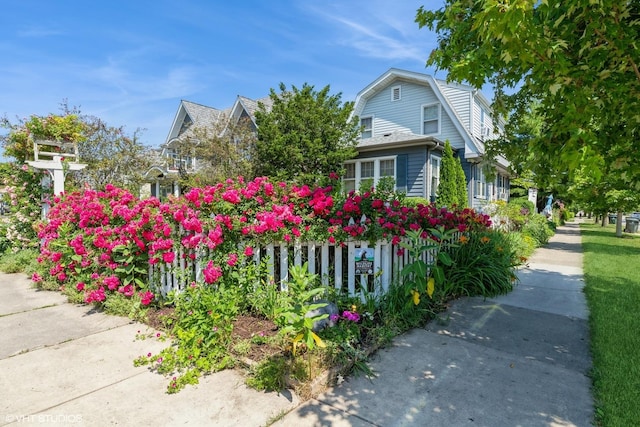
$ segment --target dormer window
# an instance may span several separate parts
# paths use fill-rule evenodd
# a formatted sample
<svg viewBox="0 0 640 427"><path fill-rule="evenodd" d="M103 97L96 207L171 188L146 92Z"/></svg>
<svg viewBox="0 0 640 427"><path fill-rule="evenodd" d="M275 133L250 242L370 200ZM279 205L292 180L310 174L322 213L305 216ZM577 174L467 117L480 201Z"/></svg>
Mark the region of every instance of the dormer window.
<svg viewBox="0 0 640 427"><path fill-rule="evenodd" d="M372 136L372 123L373 119L370 115L369 117L362 117L360 121L361 126L362 130L361 138L364 139L373 137Z"/></svg>
<svg viewBox="0 0 640 427"><path fill-rule="evenodd" d="M401 86L395 86L391 88L391 100L394 101L399 101L401 98Z"/></svg>

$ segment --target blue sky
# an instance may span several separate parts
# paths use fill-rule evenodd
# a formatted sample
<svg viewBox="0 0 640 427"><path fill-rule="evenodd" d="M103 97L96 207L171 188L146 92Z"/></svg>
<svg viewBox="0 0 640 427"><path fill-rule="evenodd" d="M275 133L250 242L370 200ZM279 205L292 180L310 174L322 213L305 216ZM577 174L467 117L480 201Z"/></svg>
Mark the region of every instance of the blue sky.
<svg viewBox="0 0 640 427"><path fill-rule="evenodd" d="M342 93L342 101L353 100L359 91L391 67L427 73L445 79L446 73L425 67L425 62L436 41L435 35L414 23L416 11L422 4L429 9L439 9L444 2L440 0L366 0L322 1L318 0L228 1L186 0L179 1L149 0L94 2L71 0L22 0L3 3L0 21L0 115L5 115L13 122L31 115L59 114L61 101L80 108L83 113L99 117L112 126L124 126L129 135L142 128L141 142L155 148L164 142L181 99L223 109L231 106L239 94L256 99L265 96L282 82L288 86L309 83L319 89L330 84L332 94Z"/></svg>

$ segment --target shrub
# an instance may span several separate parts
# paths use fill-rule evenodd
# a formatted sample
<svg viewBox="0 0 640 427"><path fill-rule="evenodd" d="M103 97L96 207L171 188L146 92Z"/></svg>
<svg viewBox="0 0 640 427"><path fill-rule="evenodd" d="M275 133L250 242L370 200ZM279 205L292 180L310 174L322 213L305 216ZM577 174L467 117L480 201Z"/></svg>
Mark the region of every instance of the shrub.
<svg viewBox="0 0 640 427"><path fill-rule="evenodd" d="M7 273L14 273L23 272L30 274L36 271L38 251L34 249L26 249L17 252L7 251L0 258L0 271Z"/></svg>
<svg viewBox="0 0 640 427"><path fill-rule="evenodd" d="M537 246L536 242L531 236L524 234L520 232L511 232L507 234L507 235L514 253L522 260L531 256L535 250Z"/></svg>
<svg viewBox="0 0 640 427"><path fill-rule="evenodd" d="M536 243L536 247L545 245L554 234L555 226L553 222L547 220L545 216L540 214L533 214L528 221L522 228L522 234L531 237Z"/></svg>
<svg viewBox="0 0 640 427"><path fill-rule="evenodd" d="M188 384L197 384L201 375L221 370L234 364L228 350L231 341L232 321L238 313L236 288L223 286L193 285L181 293L176 298L175 322L171 333L175 338L175 344L164 349L156 355L141 356L134 361L135 366L150 365L152 369L164 375L174 375L168 386L167 393L175 393Z"/></svg>
<svg viewBox="0 0 640 427"><path fill-rule="evenodd" d="M422 205L426 206L430 204L430 202L428 199L421 197L405 197L402 202L402 205L407 207L414 208L418 207L418 205Z"/></svg>
<svg viewBox="0 0 640 427"><path fill-rule="evenodd" d="M453 262L451 266L445 266L445 275L448 286L447 292L452 296L458 296L462 295L490 297L510 292L516 279L515 268L521 261L516 254L507 234L497 231L487 231L463 235L460 239L460 245L449 250Z"/></svg>

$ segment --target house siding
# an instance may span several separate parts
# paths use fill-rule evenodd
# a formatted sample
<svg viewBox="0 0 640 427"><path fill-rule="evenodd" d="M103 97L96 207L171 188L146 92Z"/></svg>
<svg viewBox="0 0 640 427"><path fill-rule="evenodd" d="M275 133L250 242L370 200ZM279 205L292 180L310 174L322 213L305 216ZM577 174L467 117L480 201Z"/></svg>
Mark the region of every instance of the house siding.
<svg viewBox="0 0 640 427"><path fill-rule="evenodd" d="M422 106L427 104L440 103L431 86L421 85L403 81L392 83L384 87L367 101L359 117L373 117L372 131L374 136L380 136L396 132L412 133L422 135ZM441 105L440 128L440 133L432 135L442 140L449 140L454 149L464 148L464 140L455 127L454 122L448 115L443 105ZM391 101L391 94L392 88L401 87L401 99L396 101Z"/></svg>
<svg viewBox="0 0 640 427"><path fill-rule="evenodd" d="M470 90L464 90L445 85L441 85L441 90L456 113L465 129L471 132L472 130L472 122L470 108L472 101L472 96Z"/></svg>
<svg viewBox="0 0 640 427"><path fill-rule="evenodd" d="M414 197L425 197L426 191L425 184L426 180L427 155L428 151L426 146L414 147L398 149L392 149L363 153L356 158L361 159L374 158L381 157L407 155L407 196Z"/></svg>

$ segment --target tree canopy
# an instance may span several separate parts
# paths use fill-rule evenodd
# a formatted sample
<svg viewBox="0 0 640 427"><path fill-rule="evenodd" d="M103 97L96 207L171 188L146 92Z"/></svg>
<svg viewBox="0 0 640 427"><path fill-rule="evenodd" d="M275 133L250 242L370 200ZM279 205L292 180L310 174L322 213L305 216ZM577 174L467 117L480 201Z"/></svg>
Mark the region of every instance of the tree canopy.
<svg viewBox="0 0 640 427"><path fill-rule="evenodd" d="M236 121L222 116L217 122L212 124L208 127L196 127L181 135L174 147L184 158L196 158L197 165L194 171L186 171L180 179L180 183L183 188L210 185L222 182L227 179L242 176L248 179L255 177L251 155L256 139L255 129L249 118L244 117Z"/></svg>
<svg viewBox="0 0 640 427"><path fill-rule="evenodd" d="M448 80L466 83L478 88L490 83L496 91L493 106L496 114L509 119L504 138L487 142L487 154L504 154L517 171L530 166L536 173L536 179L554 180L544 173L567 174L570 181L579 166L585 166L593 183L615 174L617 182L640 190L640 162L633 160L640 148L638 131L640 123L640 79L638 41L640 37L640 2L627 0L575 0L570 2L561 0L482 1L446 0L443 8L432 12L420 7L416 16L417 23L438 33L438 45L426 63L448 71ZM526 135L522 132L532 111L532 104L543 125L538 135Z"/></svg>
<svg viewBox="0 0 640 427"><path fill-rule="evenodd" d="M351 117L353 102L341 103L341 94L330 95L328 85L319 91L315 91L314 87L305 83L300 89L294 86L289 90L281 82L279 94L272 88L269 95L273 105L269 111L261 102L256 113L256 122L258 135L253 155L253 161L256 174L308 183L313 183L320 177L342 170L344 161L354 157L356 153L355 149L360 131L356 117Z"/></svg>

